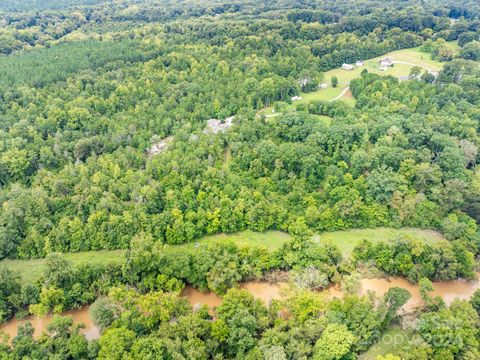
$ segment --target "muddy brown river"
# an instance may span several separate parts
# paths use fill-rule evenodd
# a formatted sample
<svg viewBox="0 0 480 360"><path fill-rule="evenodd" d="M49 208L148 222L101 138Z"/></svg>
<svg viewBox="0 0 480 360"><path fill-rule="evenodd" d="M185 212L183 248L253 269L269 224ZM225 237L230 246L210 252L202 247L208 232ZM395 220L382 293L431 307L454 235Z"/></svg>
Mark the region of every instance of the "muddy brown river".
<svg viewBox="0 0 480 360"><path fill-rule="evenodd" d="M35 330L34 335L36 337L40 336L43 332L47 331L47 327L53 317L52 315L48 315L42 318L36 317L30 317L26 319L19 320L17 319L13 319L1 325L0 326L0 332L6 333L11 339L17 335L17 327L24 324L28 321L30 321ZM83 307L83 308L62 313L63 316L71 316L75 324L76 323L82 323L86 326L81 331L88 340L97 339L100 335L100 331L94 324L89 314L88 307Z"/></svg>
<svg viewBox="0 0 480 360"><path fill-rule="evenodd" d="M403 307L403 311L410 312L423 303L419 293L418 285L409 283L406 279L396 277L384 278L362 279L359 294L363 295L370 291L374 292L380 297L393 287L398 287L406 289L411 293L412 297ZM480 288L480 282L468 282L464 280L453 280L455 281L437 282L433 282L434 290L432 295L442 297L448 305L456 298L463 299L469 299L475 291ZM271 284L255 281L241 283L240 288L244 289L251 293L254 297L263 301L268 305L273 299L281 299L284 295L285 290L290 286L286 283ZM17 326L23 324L30 320L35 330L35 336L39 336L44 331L53 317L50 315L43 318L31 318L23 320L13 319L1 325L0 326L0 332L4 332L11 338L15 337L17 333ZM206 305L212 308L219 306L222 302L222 298L214 293L210 292L202 292L188 285L181 294L186 297L193 306L201 304ZM63 313L66 316L72 316L75 323L82 323L86 325L82 332L88 340L98 338L100 334L99 329L93 324L88 311L88 306L84 308ZM333 287L322 292L326 296L330 298L335 297L340 297L342 294L338 287Z"/></svg>

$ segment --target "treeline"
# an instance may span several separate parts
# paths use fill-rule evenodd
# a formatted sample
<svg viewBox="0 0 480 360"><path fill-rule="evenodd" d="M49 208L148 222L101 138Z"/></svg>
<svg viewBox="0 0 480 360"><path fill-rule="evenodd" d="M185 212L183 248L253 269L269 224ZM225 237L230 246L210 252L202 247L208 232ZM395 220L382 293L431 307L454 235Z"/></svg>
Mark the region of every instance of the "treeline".
<svg viewBox="0 0 480 360"><path fill-rule="evenodd" d="M427 244L419 243L412 239L399 239L391 244L383 243L374 243L367 241L356 247L353 254L355 261L364 263L373 262L374 266L390 275L401 276L406 278L413 282L417 282L424 278L435 280L452 280L457 278L474 279L475 275L474 271L475 265L475 261L474 256L464 245L457 241L452 243L444 242L437 244Z"/></svg>
<svg viewBox="0 0 480 360"><path fill-rule="evenodd" d="M263 279L270 272L278 270L298 270L297 280L303 283L302 279L308 279L307 288L324 288L332 282L340 280L339 268L342 257L340 251L334 246L320 246L309 240L310 234L304 224L300 223L293 227L294 239L272 253L262 246L239 246L232 243L221 243L203 244L191 249L177 249L163 245L147 234L139 234L132 239L125 259L121 258L108 264L89 262L74 265L57 253L49 254L45 260L45 269L40 278L33 283L22 283L17 275L4 267L0 268L0 278L4 285L0 294L0 322L7 320L14 315L25 316L32 313L41 316L77 308L91 303L98 297L107 293L113 286L128 285L143 293L158 291L181 291L186 283L204 291L213 291L218 294L222 295L243 281ZM304 268L309 268L309 273L302 273Z"/></svg>
<svg viewBox="0 0 480 360"><path fill-rule="evenodd" d="M98 0L50 0L46 1L42 0L4 0L0 5L0 10L16 12L27 11L33 11L31 10L40 11L58 9L65 9L73 6L84 5L93 5L98 3Z"/></svg>
<svg viewBox="0 0 480 360"><path fill-rule="evenodd" d="M344 259L339 249L333 245L318 245L311 238L312 233L301 219L291 225L289 231L293 234L293 238L277 250L270 252L262 246L239 246L233 243L216 243L202 244L188 249L171 247L162 244L150 235L142 233L131 239L126 256L108 264L89 262L75 266L55 252L46 257L44 274L33 283L24 283L11 271L1 268L0 277L4 285L0 294L1 314L0 321L9 320L13 315L22 316L32 313L41 316L51 312L56 313L80 307L91 303L100 296L105 295L113 286L128 285L143 293L158 291L181 291L186 283L202 291L212 291L221 295L245 281L271 278L271 273L277 271L290 271L294 284L300 288L313 290L324 289L333 283L348 282L348 278L359 265L373 266L390 276L402 276L421 285L426 279L442 281L459 278L474 279L474 254L479 251L468 242L456 241L452 243L445 241L433 244L425 243L408 238L400 238L391 243L365 241L354 248L352 259Z"/></svg>
<svg viewBox="0 0 480 360"><path fill-rule="evenodd" d="M143 295L131 289L120 287L111 290L110 295L95 307L94 315L104 330L98 341L87 342L68 318L55 318L49 326L47 335L37 340L33 340L31 324L22 326L18 336L13 339L13 348L0 348L0 355L12 359L27 355L42 358L48 355L61 354L73 359L123 359L170 358L195 359L233 359L241 356L247 359L262 359L266 356L288 359L302 358L335 359L323 354L335 354L339 356L354 356L368 348L395 317L395 313L409 297L408 291L396 288L391 289L380 299L353 296L340 300L324 301L314 293L302 292L292 296L284 303L276 303L268 307L244 290L231 290L224 296L222 304L216 309L214 319L208 312L206 306L193 311L187 301L174 292L153 292ZM470 321L461 328L469 329Z"/></svg>
<svg viewBox="0 0 480 360"><path fill-rule="evenodd" d="M13 147L2 156L4 183L22 180L29 172L33 178L25 185L13 185L2 190L1 231L1 257L42 257L53 251L67 252L94 249L128 248L131 238L138 233L145 232L161 243L176 244L190 241L205 234L251 229L257 231L272 229L286 230L301 217L312 230L321 231L382 226L409 226L440 229L448 238L474 242L479 221L478 176L475 166L478 154L475 107L479 100L471 63L457 60L446 65L435 84L419 80L400 83L395 78L366 74L352 82L351 88L357 100L357 110L340 103L313 102L301 111L265 121L246 110L239 111L234 132L214 137L200 134L199 124L209 105L209 101L201 101L202 106L188 114L187 110L196 100L207 99L202 92L187 91L182 99L162 90L166 79L155 81L152 73L133 81L143 66L130 67L125 86L114 87L118 79L98 81L94 87L86 81L68 85L86 89L85 94L95 91L106 91L108 102L94 95L83 102L73 98L70 104L81 107L51 111L38 128L39 134L20 129L29 129L25 121L13 122L10 133L27 134L33 141L11 142L5 132L4 142ZM167 151L148 160L141 149L147 147L155 129L160 138L175 130L176 139ZM242 89L227 85L220 109L251 99L255 91L236 96ZM188 69L195 63L191 58L170 56L163 59L170 69ZM228 79L241 74L222 66L216 67L217 75L225 71ZM331 126L317 119L316 114L334 116ZM226 167L224 156L226 143L230 146L232 158ZM52 137L63 125L63 142ZM107 131L102 135L80 138L87 132ZM148 70L166 65L159 60L151 62ZM70 97L74 93L58 89L60 96ZM205 81L203 89L213 86L215 81ZM39 160L29 157L37 151L41 154ZM166 103L160 104L157 94L161 94ZM221 82L216 81L216 91L221 91ZM198 85L191 84L190 89L202 90ZM107 121L110 115L120 121ZM212 103L212 116L216 114Z"/></svg>
<svg viewBox="0 0 480 360"><path fill-rule="evenodd" d="M67 42L47 48L17 54L0 58L0 90L4 97L9 88L25 85L36 87L59 81L66 80L69 75L85 69L95 69L108 63L118 61L129 62L146 61L159 54L159 50L154 46L150 46L135 40L105 41L88 40L84 41Z"/></svg>
<svg viewBox="0 0 480 360"><path fill-rule="evenodd" d="M474 240L478 218L477 177L478 137L475 128L478 95L474 62L457 60L447 63L436 82L422 80L399 83L396 79L365 74L351 84L352 91L357 100L356 110L344 104L312 103L291 114L267 121L255 117L254 110L281 100L288 102L300 91L305 80L316 89L323 68L333 67L341 61L418 43L439 34L434 31L407 32L399 30L375 31L365 36L346 33L314 39L304 40L304 23L281 20L229 21L178 20L163 27L153 26L119 34L117 53L94 41L70 43L23 55L27 59L51 59L59 49L83 49L79 44L90 44L87 53L98 48L101 57L88 60L95 66L115 55L144 58L160 49L153 59L132 64L118 61L72 75L63 82L48 84L39 89L26 86L4 92L1 104L0 143L0 198L4 204L0 211L0 257L42 257L51 252L127 248L133 236L142 232L165 244L185 243L205 234L245 230L287 229L300 218L313 230L322 231L355 227L410 226L440 229L450 239ZM201 134L206 119L223 118L237 114L233 132L215 137ZM154 142L174 133L175 139L167 152L149 159L145 153ZM75 63L48 61L55 71L30 80L43 81L63 73ZM233 156L229 164L224 164L224 151L228 144ZM332 126L318 120L318 114L333 116ZM127 45L139 44L140 39L157 45L145 48Z"/></svg>
<svg viewBox="0 0 480 360"><path fill-rule="evenodd" d="M348 295L341 299L326 300L317 293L306 291L295 291L282 301L275 301L268 307L244 290L231 289L225 295L221 304L212 315L205 306L193 309L184 298L179 296L179 290L153 291L145 294L130 288L121 286L111 288L107 297L100 298L91 308L92 317L102 331L100 340L88 341L81 335L79 325L73 325L71 318L54 317L44 336L34 340L31 323L20 326L18 335L13 339L11 348L5 343L0 348L0 356L7 359L29 356L37 358L46 358L53 355L63 356L73 359L132 359L165 358L198 359L236 359L239 355L247 359L311 359L332 360L342 358L354 358L368 349L390 325L398 321L397 312L411 298L407 290L392 287L381 297ZM403 341L399 356L388 354L376 358L380 360L406 360L450 358L466 359L479 353L478 327L480 291L469 301L456 300L448 307L440 301L433 307L427 305L420 310L418 324ZM431 284L425 283L421 291L425 299L430 302Z"/></svg>

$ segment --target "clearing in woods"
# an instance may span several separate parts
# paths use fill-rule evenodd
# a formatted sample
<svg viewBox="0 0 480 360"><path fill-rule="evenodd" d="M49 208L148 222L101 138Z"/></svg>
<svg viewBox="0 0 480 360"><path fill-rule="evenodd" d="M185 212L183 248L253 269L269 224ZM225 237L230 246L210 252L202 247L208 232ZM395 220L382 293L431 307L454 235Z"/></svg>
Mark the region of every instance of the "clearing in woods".
<svg viewBox="0 0 480 360"><path fill-rule="evenodd" d="M444 240L444 236L435 231L412 228L376 228L372 229L353 229L342 231L327 232L314 235L313 240L320 244L332 243L340 248L344 255L348 256L356 245L365 238L371 241L393 241L401 236L407 236L430 243ZM225 243L232 242L238 244L264 246L270 251L278 249L292 237L288 233L277 231L256 232L248 230L229 234L223 233L205 236L195 241L189 243L176 245L165 245L165 251L171 253L188 251L193 249L200 244L206 244L214 242L221 242ZM120 263L125 261L125 250L103 250L99 251L90 251L64 254L65 258L76 264L84 263L93 264L98 263L103 264ZM32 259L30 260L1 260L0 264L11 270L20 274L23 283L30 283L39 279L45 268L45 259Z"/></svg>
<svg viewBox="0 0 480 360"><path fill-rule="evenodd" d="M346 70L338 68L325 72L323 78L323 83L327 83L328 87L324 89L319 89L313 92L305 93L300 93L301 99L293 102L287 109L294 109L296 105L309 103L314 100L322 100L326 101L339 100L345 101L348 105L355 105L355 100L350 91L345 91L345 88L349 86L351 80L360 77L361 72L366 69L371 73L383 75L391 75L399 78L403 78L409 75L410 71L414 66L418 66L427 71L436 72L440 71L443 67L443 63L432 59L431 54L420 51L420 47L415 47L391 52L384 55L367 60L363 59L358 59L365 61L364 65L360 67L354 66L353 70ZM385 57L389 57L393 59L395 65L385 70L380 70L380 66L379 61ZM273 114L273 106L269 106L259 111L257 115L269 115ZM331 79L336 76L338 79L338 85L335 89L331 85ZM457 46L455 42L448 43L456 48Z"/></svg>

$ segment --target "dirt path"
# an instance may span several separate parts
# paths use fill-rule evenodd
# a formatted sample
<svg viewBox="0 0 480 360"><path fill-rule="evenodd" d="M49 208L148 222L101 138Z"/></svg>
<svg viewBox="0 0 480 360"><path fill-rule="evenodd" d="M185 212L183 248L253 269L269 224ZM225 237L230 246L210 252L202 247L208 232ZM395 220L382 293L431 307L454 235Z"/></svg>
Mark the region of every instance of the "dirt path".
<svg viewBox="0 0 480 360"><path fill-rule="evenodd" d="M436 76L437 74L438 76L438 72L428 67L418 64L409 62L401 61L394 60L393 63L396 64L402 64L412 66L417 66L426 70L430 73Z"/></svg>
<svg viewBox="0 0 480 360"><path fill-rule="evenodd" d="M346 92L350 90L349 86L348 86L344 88L339 95L334 98L328 101L330 102L340 99L342 97L346 94Z"/></svg>
<svg viewBox="0 0 480 360"><path fill-rule="evenodd" d="M265 115L266 118L270 118L275 117L283 114L281 113L274 113L276 114L271 114Z"/></svg>

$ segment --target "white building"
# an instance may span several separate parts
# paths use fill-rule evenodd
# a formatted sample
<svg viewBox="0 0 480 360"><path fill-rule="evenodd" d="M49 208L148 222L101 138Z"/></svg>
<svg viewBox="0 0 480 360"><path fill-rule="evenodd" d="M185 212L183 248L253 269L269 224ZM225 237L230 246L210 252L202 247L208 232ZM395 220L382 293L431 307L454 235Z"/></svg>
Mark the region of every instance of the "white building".
<svg viewBox="0 0 480 360"><path fill-rule="evenodd" d="M295 101L300 100L303 98L300 96L294 96L290 98L292 99L290 100Z"/></svg>
<svg viewBox="0 0 480 360"><path fill-rule="evenodd" d="M207 121L207 125L205 129L203 131L204 134L211 133L216 134L220 132L225 132L228 128L232 126L233 124L234 116L227 118L223 121L218 119L211 119Z"/></svg>
<svg viewBox="0 0 480 360"><path fill-rule="evenodd" d="M389 57L386 57L381 60L380 61L380 66L383 67L389 67L393 66L393 59Z"/></svg>
<svg viewBox="0 0 480 360"><path fill-rule="evenodd" d="M170 137L156 141L155 136L152 140L152 144L150 148L147 151L148 156L153 156L158 154L166 150L172 140L172 137Z"/></svg>
<svg viewBox="0 0 480 360"><path fill-rule="evenodd" d="M353 65L344 63L345 64L342 64L341 68L345 70L353 70Z"/></svg>
<svg viewBox="0 0 480 360"><path fill-rule="evenodd" d="M362 67L364 65L364 61L360 60L356 61L356 66L358 67Z"/></svg>
<svg viewBox="0 0 480 360"><path fill-rule="evenodd" d="M322 89L324 89L328 87L328 84L326 83L321 83L320 85L319 83L319 88Z"/></svg>

